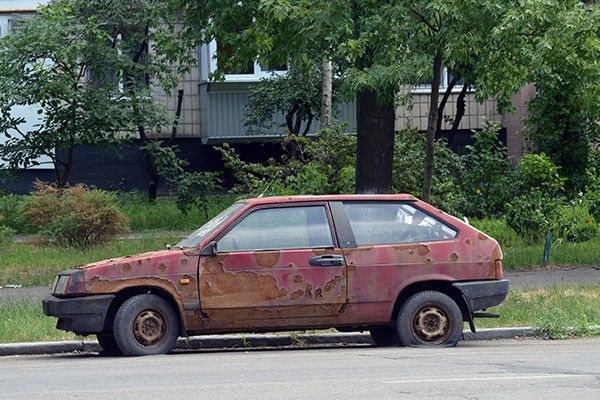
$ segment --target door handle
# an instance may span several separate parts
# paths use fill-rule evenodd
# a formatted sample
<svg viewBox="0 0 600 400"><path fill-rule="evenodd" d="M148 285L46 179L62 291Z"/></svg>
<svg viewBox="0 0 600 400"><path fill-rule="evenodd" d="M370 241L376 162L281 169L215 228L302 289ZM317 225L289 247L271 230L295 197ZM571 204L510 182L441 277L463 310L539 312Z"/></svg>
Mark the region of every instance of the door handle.
<svg viewBox="0 0 600 400"><path fill-rule="evenodd" d="M343 256L335 254L331 255L327 255L315 256L309 258L309 264L313 266L344 266L344 261Z"/></svg>

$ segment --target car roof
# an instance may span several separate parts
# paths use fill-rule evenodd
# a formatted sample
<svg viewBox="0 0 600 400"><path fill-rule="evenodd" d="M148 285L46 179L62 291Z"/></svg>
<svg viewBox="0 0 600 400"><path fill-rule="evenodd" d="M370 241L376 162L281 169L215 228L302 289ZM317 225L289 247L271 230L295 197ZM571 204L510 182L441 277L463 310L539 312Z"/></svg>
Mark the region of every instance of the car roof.
<svg viewBox="0 0 600 400"><path fill-rule="evenodd" d="M313 195L291 196L261 197L243 200L248 204L252 205L259 204L269 204L277 203L300 202L329 201L349 201L353 200L366 201L417 201L417 198L409 194L347 194L343 195Z"/></svg>

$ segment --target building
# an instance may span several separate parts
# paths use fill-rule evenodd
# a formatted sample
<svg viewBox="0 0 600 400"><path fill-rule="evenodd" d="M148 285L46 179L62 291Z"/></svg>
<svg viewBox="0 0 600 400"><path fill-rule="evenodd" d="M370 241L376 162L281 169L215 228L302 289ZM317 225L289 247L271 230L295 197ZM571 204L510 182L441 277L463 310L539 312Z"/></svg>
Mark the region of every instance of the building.
<svg viewBox="0 0 600 400"><path fill-rule="evenodd" d="M194 170L217 170L222 168L220 157L212 146L223 143L232 143L245 159L251 161L264 160L278 152L277 140L286 133L283 127L266 133L250 135L244 125L244 109L248 101L248 89L262 79L275 74L285 74L285 67L265 67L256 62L241 70L226 72L222 81L213 82L208 78L217 68L217 44L213 42L199 47L195 55L196 63L189 72L182 76L179 87L184 94L176 141L182 157L186 158ZM81 182L109 189L146 189L148 180L143 155L134 143L122 146L117 153L98 148L82 147L76 150L74 169L70 178L71 183ZM471 130L481 128L484 120L489 119L502 123L505 130L509 153L514 156L520 156L522 145L519 133L522 127L521 114L507 116L498 114L493 99L480 104L475 101L473 93L468 93L465 116L461 121L459 147L469 143ZM396 129L401 129L409 125L425 131L429 104L429 88L424 86L409 91L414 103L413 108L397 107ZM0 35L7 35L17 20L34 14L36 6L48 1L26 1L0 0ZM7 189L22 192L29 191L34 179L54 180L53 171L46 163L38 167L22 171L17 180L6 182ZM356 130L356 107L354 101L336 105L335 117L346 123L348 133ZM154 94L174 116L177 103L177 96L169 96L157 88ZM15 110L32 125L38 117L37 106ZM459 87L457 87L446 107L447 114L454 115ZM309 132L313 133L319 128L318 121L314 121ZM283 125L284 115L276 115L275 122ZM521 113L524 109L525 99L516 106ZM446 72L442 85L444 90L448 80ZM161 136L168 137L171 131L164 131ZM0 135L0 146L5 136ZM446 122L442 129L449 129Z"/></svg>

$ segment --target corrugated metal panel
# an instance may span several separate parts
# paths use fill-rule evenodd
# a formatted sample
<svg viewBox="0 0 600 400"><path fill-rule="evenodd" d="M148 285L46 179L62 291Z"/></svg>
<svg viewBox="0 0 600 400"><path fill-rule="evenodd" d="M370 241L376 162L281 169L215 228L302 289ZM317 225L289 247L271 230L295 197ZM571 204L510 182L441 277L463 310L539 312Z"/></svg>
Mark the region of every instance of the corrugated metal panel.
<svg viewBox="0 0 600 400"><path fill-rule="evenodd" d="M221 91L219 92L206 92L201 95L208 96L207 125L207 131L203 136L204 141L254 140L264 140L268 138L274 138L282 136L286 134L284 114L279 113L274 116L275 127L271 131L258 134L248 132L248 130L244 125L244 112L245 108L248 103L248 91ZM353 132L356 130L355 101L336 105L334 111L334 120L346 122L348 132ZM312 124L309 134L316 132L319 128L319 124L316 119Z"/></svg>

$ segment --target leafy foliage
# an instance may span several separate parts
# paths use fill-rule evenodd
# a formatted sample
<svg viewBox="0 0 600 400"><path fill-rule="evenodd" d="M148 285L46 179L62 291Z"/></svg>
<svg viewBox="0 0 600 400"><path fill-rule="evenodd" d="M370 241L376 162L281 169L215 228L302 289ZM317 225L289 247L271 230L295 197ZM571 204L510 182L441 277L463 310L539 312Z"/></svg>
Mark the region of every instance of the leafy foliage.
<svg viewBox="0 0 600 400"><path fill-rule="evenodd" d="M315 120L319 117L321 105L321 80L320 71L317 65L312 63L305 67L292 66L285 75L275 75L263 80L249 89L249 102L245 108L244 123L250 134L259 134L263 132L271 132L277 128L284 128L292 134L306 136ZM274 118L277 113L282 113L285 118L285 124L277 124Z"/></svg>
<svg viewBox="0 0 600 400"><path fill-rule="evenodd" d="M6 247L11 244L13 240L15 235L15 230L9 227L0 224L0 250Z"/></svg>
<svg viewBox="0 0 600 400"><path fill-rule="evenodd" d="M560 168L552 162L550 158L543 153L538 154L532 153L524 154L519 163L519 180L523 191L541 191L550 195L562 192L565 180L559 173Z"/></svg>
<svg viewBox="0 0 600 400"><path fill-rule="evenodd" d="M41 228L43 236L60 245L69 246L85 249L102 245L113 239L116 235L127 230L127 219L118 206L118 200L114 194L80 185L64 188L60 188L37 181L35 185L35 192L28 198L24 208L24 212L30 223Z"/></svg>
<svg viewBox="0 0 600 400"><path fill-rule="evenodd" d="M331 193L353 193L354 178L353 173L355 140L353 136L344 134L341 127L333 127L320 131L315 139L291 136L282 144L285 154L278 159L271 159L265 164L244 162L230 146L224 145L218 148L222 155L225 165L233 174L238 183L235 188L235 192L253 195L326 194Z"/></svg>
<svg viewBox="0 0 600 400"><path fill-rule="evenodd" d="M560 203L553 197L544 194L538 191L533 192L516 197L508 206L506 217L507 224L518 233L522 238L531 243L541 242L544 238L546 233L550 231L552 224L552 217Z"/></svg>
<svg viewBox="0 0 600 400"><path fill-rule="evenodd" d="M464 156L465 170L462 188L465 194L465 204L463 210L467 215L478 218L503 215L506 205L512 197L515 191L514 183L515 175L507 156L506 149L498 140L497 135L500 127L496 124L491 122L486 122L482 130L473 133L474 144L467 147L468 153Z"/></svg>
<svg viewBox="0 0 600 400"><path fill-rule="evenodd" d="M174 15L170 3L157 0L152 0L142 3L131 0L106 1L100 0L56 0L40 8L36 16L21 23L19 29L2 39L0 43L0 118L0 130L9 140L0 150L0 155L13 169L24 168L37 164L39 156L50 158L56 172L56 183L66 185L73 166L73 152L77 145L115 145L137 133L145 140L146 134L171 123L163 109L151 96L150 82L168 91L176 85L179 75L192 61L189 44L175 26L175 21L164 18ZM25 129L24 119L16 116L16 108L39 106L39 121L31 129Z"/></svg>
<svg viewBox="0 0 600 400"><path fill-rule="evenodd" d="M190 164L176 155L176 147L172 146L164 146L158 141L150 141L143 149L152 156L153 162L158 171L158 173L175 191L177 198L176 202L178 207L182 212L186 213L194 208L201 209L204 213L206 218L208 218L209 196L214 194L221 189L220 185L221 181L219 172L190 172L185 169Z"/></svg>
<svg viewBox="0 0 600 400"><path fill-rule="evenodd" d="M393 189L395 193L409 193L419 197L421 192L425 160L425 135L414 129L406 129L397 133L394 146L393 177ZM464 198L461 191L457 189L461 184L465 171L460 157L447 147L445 141L439 140L434 143L436 160L433 178L432 191L432 203L448 212L459 215L463 213Z"/></svg>

